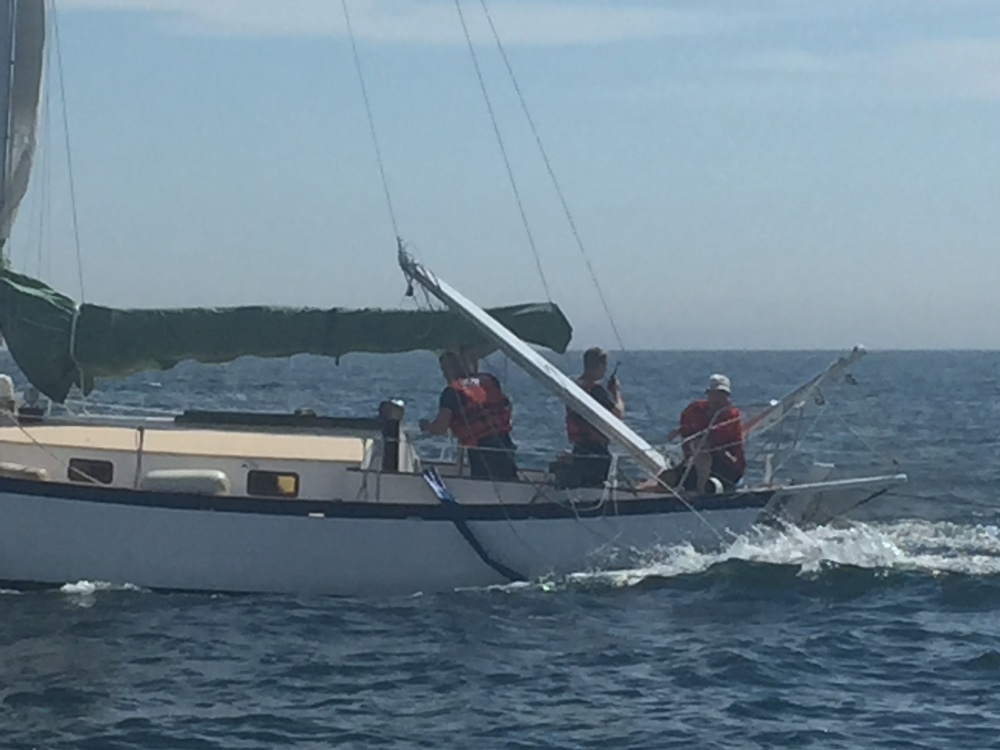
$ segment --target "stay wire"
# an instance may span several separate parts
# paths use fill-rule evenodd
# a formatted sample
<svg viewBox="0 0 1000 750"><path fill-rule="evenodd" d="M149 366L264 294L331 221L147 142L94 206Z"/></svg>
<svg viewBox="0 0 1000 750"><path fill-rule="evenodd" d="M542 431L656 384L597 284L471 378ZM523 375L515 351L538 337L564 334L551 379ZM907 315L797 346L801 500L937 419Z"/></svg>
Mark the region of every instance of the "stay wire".
<svg viewBox="0 0 1000 750"><path fill-rule="evenodd" d="M849 377L845 376L845 382L855 388L859 388L866 405L870 411L872 403L881 416L881 423L887 425L892 424L893 414L887 409L883 398L868 387L861 386L862 382L849 373ZM852 434L857 439L877 457L888 461L894 468L898 469L902 467L902 463L892 453L877 448L873 443L862 436L843 416L838 414L838 417Z"/></svg>
<svg viewBox="0 0 1000 750"><path fill-rule="evenodd" d="M627 350L591 261L585 247L569 206L541 138L540 134L532 117L525 98L489 11L486 0L480 0L482 7L498 49L518 97L522 109L563 210L575 241L582 256L603 308L607 316L620 350L624 352Z"/></svg>
<svg viewBox="0 0 1000 750"><path fill-rule="evenodd" d="M461 0L455 0L455 5L467 43L481 90L487 107L493 128L522 221L537 267L547 300L551 303L552 297L542 265L539 253L527 217L523 202L516 182L491 99L490 99L481 68L461 6Z"/></svg>
<svg viewBox="0 0 1000 750"><path fill-rule="evenodd" d="M834 416L852 436L872 454L876 458L883 461L892 466L894 470L898 470L902 467L900 461L889 452L881 450L855 428L840 414L834 414Z"/></svg>
<svg viewBox="0 0 1000 750"><path fill-rule="evenodd" d="M33 445L50 458L60 467L66 466L68 472L70 467L69 463L52 452L49 447L39 441L32 434L20 421L17 416L9 412L0 412L0 421L10 426L16 427L29 441ZM96 479L77 467L73 467L73 472L88 481L94 484L99 483Z"/></svg>
<svg viewBox="0 0 1000 750"><path fill-rule="evenodd" d="M46 273L51 275L51 252L46 250L47 235L46 229L51 228L52 200L52 138L51 134L52 112L52 87L46 85L44 103L41 116L43 123L42 128L41 165L41 192L38 219L38 236L36 274L37 278L43 278L43 256L46 263ZM46 58L45 62L46 68L51 68L52 50L50 44L45 51Z"/></svg>
<svg viewBox="0 0 1000 750"><path fill-rule="evenodd" d="M55 3L52 3L53 30L55 39L56 57L59 76L59 82L60 102L62 107L64 139L67 163L73 229L77 262L78 278L80 288L81 302L85 301L85 292L81 245L71 145L68 109L66 101L65 78L58 15Z"/></svg>
<svg viewBox="0 0 1000 750"><path fill-rule="evenodd" d="M342 0L342 6L362 95L377 162L379 173L394 234L398 242L401 242L401 235L391 196L380 145L375 125L371 106L355 36L348 8L347 0Z"/></svg>

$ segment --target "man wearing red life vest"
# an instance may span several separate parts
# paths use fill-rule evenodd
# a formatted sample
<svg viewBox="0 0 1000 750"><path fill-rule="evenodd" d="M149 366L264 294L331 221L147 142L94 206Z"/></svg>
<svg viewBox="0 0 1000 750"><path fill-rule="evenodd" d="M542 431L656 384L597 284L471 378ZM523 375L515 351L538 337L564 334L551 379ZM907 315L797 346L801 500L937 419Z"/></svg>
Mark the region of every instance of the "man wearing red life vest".
<svg viewBox="0 0 1000 750"><path fill-rule="evenodd" d="M566 414L567 437L572 445L572 485L586 487L603 486L610 468L611 458L608 439L577 413L567 407ZM613 375L606 388L602 383L608 368L608 354L597 346L584 352L584 372L575 382L598 403L619 418L625 413L618 378Z"/></svg>
<svg viewBox="0 0 1000 750"><path fill-rule="evenodd" d="M705 398L692 402L681 414L679 427L668 435L668 441L681 436L685 459L683 463L661 474L660 480L672 486L682 485L687 489L694 490L701 494L732 490L738 484L746 469L740 411L730 402L731 388L729 377L714 373L709 379Z"/></svg>
<svg viewBox="0 0 1000 750"><path fill-rule="evenodd" d="M450 430L466 451L472 477L506 481L516 480L517 468L514 458L515 446L510 438L512 410L510 401L493 375L486 373L470 373L467 363L455 352L445 352L439 359L442 372L448 384L439 397L439 412L433 421L419 420L420 430L439 436Z"/></svg>

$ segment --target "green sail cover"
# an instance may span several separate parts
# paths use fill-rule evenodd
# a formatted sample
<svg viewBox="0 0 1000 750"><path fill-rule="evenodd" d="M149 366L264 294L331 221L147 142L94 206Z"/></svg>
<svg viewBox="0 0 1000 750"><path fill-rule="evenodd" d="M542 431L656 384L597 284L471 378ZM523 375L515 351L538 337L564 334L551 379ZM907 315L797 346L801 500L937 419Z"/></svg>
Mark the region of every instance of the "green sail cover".
<svg viewBox="0 0 1000 750"><path fill-rule="evenodd" d="M73 333L75 302L35 279L7 270L0 272L0 326L14 360L31 383L52 400L62 402L74 384L89 393L95 377L122 377L143 371L168 369L187 359L208 363L224 363L242 356L285 357L303 353L336 357L352 352L397 353L418 350L434 351L489 343L468 322L450 311L292 308L263 306L224 308L136 309L122 310L87 304L81 306ZM491 309L489 313L525 341L564 353L573 329L556 304L517 305Z"/></svg>

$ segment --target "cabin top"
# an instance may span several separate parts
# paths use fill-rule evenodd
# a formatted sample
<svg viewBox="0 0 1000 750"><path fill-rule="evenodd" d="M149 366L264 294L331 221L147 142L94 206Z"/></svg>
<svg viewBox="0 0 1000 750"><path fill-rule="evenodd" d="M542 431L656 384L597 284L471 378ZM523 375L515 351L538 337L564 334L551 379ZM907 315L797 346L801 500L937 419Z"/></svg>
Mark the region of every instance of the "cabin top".
<svg viewBox="0 0 1000 750"><path fill-rule="evenodd" d="M260 459L362 462L373 439L356 436L277 433L229 430L155 428L146 427L142 432L134 426L56 425L0 426L0 443L29 445L36 444L40 447L132 452L138 451L141 443L143 452L181 455Z"/></svg>

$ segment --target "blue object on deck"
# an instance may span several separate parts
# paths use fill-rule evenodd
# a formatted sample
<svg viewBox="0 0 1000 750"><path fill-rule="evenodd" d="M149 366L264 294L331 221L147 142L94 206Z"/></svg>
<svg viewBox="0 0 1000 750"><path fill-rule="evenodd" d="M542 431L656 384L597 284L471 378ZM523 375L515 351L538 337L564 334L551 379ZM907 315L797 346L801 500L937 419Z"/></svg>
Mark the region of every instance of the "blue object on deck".
<svg viewBox="0 0 1000 750"><path fill-rule="evenodd" d="M465 520L456 516L451 519L456 528L482 561L494 570L512 582L525 581L526 577L513 570L490 556L472 532ZM447 505L461 506L457 499L444 483L436 468L430 467L422 472L423 477L441 503Z"/></svg>

